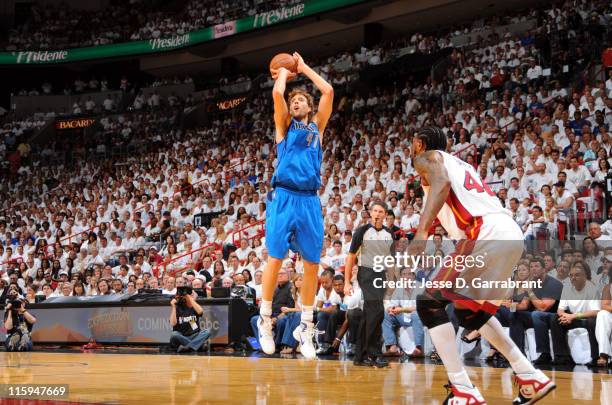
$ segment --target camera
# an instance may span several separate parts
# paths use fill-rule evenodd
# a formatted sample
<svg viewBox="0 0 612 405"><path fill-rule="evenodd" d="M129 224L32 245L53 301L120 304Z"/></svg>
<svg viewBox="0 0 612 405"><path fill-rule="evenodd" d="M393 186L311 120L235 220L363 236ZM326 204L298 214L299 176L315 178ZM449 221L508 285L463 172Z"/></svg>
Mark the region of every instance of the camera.
<svg viewBox="0 0 612 405"><path fill-rule="evenodd" d="M192 287L188 286L183 286L181 287L177 287L176 297L177 299L177 303L180 305L185 305L186 299L185 301L185 296L189 296L191 295L193 290Z"/></svg>
<svg viewBox="0 0 612 405"><path fill-rule="evenodd" d="M191 295L193 291L193 288L189 286L184 286L180 287L177 287L177 291L176 295L178 296L182 296Z"/></svg>
<svg viewBox="0 0 612 405"><path fill-rule="evenodd" d="M245 286L240 285L232 287L230 294L231 298L237 298L246 299L248 291Z"/></svg>
<svg viewBox="0 0 612 405"><path fill-rule="evenodd" d="M18 310L16 309L21 308L22 302L21 300L13 300L9 302L11 305L13 310Z"/></svg>

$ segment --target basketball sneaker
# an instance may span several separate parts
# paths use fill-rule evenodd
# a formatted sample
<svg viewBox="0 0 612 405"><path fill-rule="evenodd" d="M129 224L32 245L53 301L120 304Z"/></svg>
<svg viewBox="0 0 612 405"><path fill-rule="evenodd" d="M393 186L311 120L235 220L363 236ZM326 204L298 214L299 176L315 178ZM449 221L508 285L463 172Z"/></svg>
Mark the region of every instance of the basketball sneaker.
<svg viewBox="0 0 612 405"><path fill-rule="evenodd" d="M274 337L272 329L272 321L270 317L265 317L260 315L257 321L258 331L258 337L261 348L265 354L271 355L275 353L275 346Z"/></svg>
<svg viewBox="0 0 612 405"><path fill-rule="evenodd" d="M298 341L301 346L301 354L307 359L316 359L316 351L313 340L316 334L313 322L301 322L299 326L293 331L293 337Z"/></svg>
<svg viewBox="0 0 612 405"><path fill-rule="evenodd" d="M540 370L536 370L535 372L531 373L515 374L515 382L519 387L519 395L513 400L513 405L534 404L544 397L549 393L556 388L556 386L553 381L549 378Z"/></svg>
<svg viewBox="0 0 612 405"><path fill-rule="evenodd" d="M447 397L443 403L443 405L486 405L485 401L478 389L474 386L475 387L468 387L463 385L453 384L449 382L445 387L449 393Z"/></svg>

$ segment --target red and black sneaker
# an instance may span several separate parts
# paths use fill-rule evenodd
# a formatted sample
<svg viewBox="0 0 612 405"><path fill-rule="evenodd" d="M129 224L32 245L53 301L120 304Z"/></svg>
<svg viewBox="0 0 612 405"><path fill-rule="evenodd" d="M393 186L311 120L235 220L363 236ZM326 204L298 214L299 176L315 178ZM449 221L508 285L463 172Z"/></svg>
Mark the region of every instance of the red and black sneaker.
<svg viewBox="0 0 612 405"><path fill-rule="evenodd" d="M486 405L485 401L478 389L474 385L473 387L469 387L462 385L458 385L450 383L444 386L448 390L448 395L442 405Z"/></svg>
<svg viewBox="0 0 612 405"><path fill-rule="evenodd" d="M519 405L534 404L547 395L556 388L556 384L540 370L536 370L534 373L515 374L515 382L519 387L519 395L513 400L513 405Z"/></svg>

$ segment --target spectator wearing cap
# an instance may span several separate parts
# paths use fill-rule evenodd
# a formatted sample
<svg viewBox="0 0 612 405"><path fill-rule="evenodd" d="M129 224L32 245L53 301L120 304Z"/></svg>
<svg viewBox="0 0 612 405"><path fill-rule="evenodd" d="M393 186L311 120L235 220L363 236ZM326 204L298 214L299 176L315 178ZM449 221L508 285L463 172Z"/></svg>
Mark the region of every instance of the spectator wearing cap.
<svg viewBox="0 0 612 405"><path fill-rule="evenodd" d="M63 270L59 272L59 282L60 282L64 283L68 281L69 277L69 275L67 271L65 270Z"/></svg>

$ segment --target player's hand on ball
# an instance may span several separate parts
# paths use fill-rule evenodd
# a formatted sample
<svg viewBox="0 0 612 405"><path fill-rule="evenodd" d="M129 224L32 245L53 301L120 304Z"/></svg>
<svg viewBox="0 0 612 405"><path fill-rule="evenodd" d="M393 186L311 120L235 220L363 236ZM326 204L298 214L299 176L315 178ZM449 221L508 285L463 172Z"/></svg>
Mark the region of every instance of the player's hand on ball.
<svg viewBox="0 0 612 405"><path fill-rule="evenodd" d="M292 79L296 77L297 75L294 73L283 67L278 68L280 69L271 69L272 77L275 81L277 79L281 71L286 71L287 73L287 81Z"/></svg>
<svg viewBox="0 0 612 405"><path fill-rule="evenodd" d="M296 60L297 64L297 72L299 73L303 73L303 69L306 65L303 59L299 53L294 51L293 56Z"/></svg>

